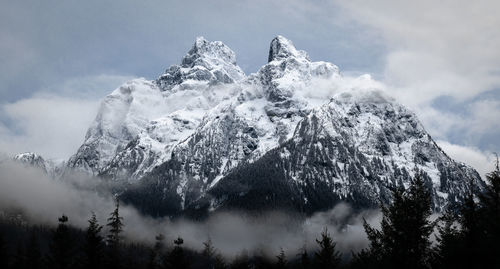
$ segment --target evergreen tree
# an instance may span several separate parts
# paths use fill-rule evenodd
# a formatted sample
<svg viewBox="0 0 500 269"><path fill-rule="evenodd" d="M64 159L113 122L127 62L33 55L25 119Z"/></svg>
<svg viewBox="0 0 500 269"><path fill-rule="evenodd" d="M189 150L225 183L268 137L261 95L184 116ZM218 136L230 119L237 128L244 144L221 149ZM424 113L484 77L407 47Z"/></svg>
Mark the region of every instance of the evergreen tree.
<svg viewBox="0 0 500 269"><path fill-rule="evenodd" d="M279 255L276 256L277 260L276 262L276 266L275 267L279 269L283 269L287 267L287 262L285 253L283 249L281 247Z"/></svg>
<svg viewBox="0 0 500 269"><path fill-rule="evenodd" d="M155 237L155 243L153 249L151 249L150 258L148 266L148 268L152 269L159 268L161 267L161 263L164 249L165 248L164 243L164 239L165 239L164 235L160 233L156 236Z"/></svg>
<svg viewBox="0 0 500 269"><path fill-rule="evenodd" d="M479 209L477 204L475 200L475 187L473 181L470 181L469 186L469 190L467 195L460 209L459 223L460 223L466 246L471 247L475 246L478 239L480 235L479 213Z"/></svg>
<svg viewBox="0 0 500 269"><path fill-rule="evenodd" d="M321 240L316 239L316 241L319 246L319 250L315 254L315 264L320 268L338 268L340 263L341 257L340 253L336 249L336 243L332 239L326 227L321 234Z"/></svg>
<svg viewBox="0 0 500 269"><path fill-rule="evenodd" d="M182 238L178 237L174 242L174 247L170 253L169 252L165 260L165 268L180 269L189 268L189 265L187 260L185 256L184 250L182 246L184 242Z"/></svg>
<svg viewBox="0 0 500 269"><path fill-rule="evenodd" d="M216 269L226 269L227 267L226 263L224 259L221 254L217 254L215 257L213 268Z"/></svg>
<svg viewBox="0 0 500 269"><path fill-rule="evenodd" d="M203 248L202 253L203 261L206 265L207 268L213 268L215 267L217 262L217 258L222 258L221 256L217 254L217 250L216 249L213 245L211 238L210 237L206 240L208 241L203 242Z"/></svg>
<svg viewBox="0 0 500 269"><path fill-rule="evenodd" d="M438 243L436 247L435 254L433 257L433 268L451 268L455 269L460 268L465 265L463 259L468 254L464 251L465 247L463 237L461 231L457 225L456 220L457 218L453 212L447 212L439 219L443 223L438 226L438 235L436 239Z"/></svg>
<svg viewBox="0 0 500 269"><path fill-rule="evenodd" d="M311 268L310 267L310 260L309 255L307 251L306 246L304 246L302 252L298 254L300 257L300 268L305 269Z"/></svg>
<svg viewBox="0 0 500 269"><path fill-rule="evenodd" d="M500 240L500 170L497 156L497 158L495 170L486 175L487 184L483 191L478 195L479 201L479 207L478 211L479 217L479 234L476 241L473 242L472 248L476 249L477 254L485 266L492 266L498 268L500 267L500 247L498 247Z"/></svg>
<svg viewBox="0 0 500 269"><path fill-rule="evenodd" d="M213 245L212 242L211 238L210 237L206 240L208 241L203 242L204 247L202 253L203 256L209 259L212 259L216 254L216 250Z"/></svg>
<svg viewBox="0 0 500 269"><path fill-rule="evenodd" d="M363 254L364 261L369 260L381 267L388 268L428 268L431 251L429 237L433 230L434 223L429 220L431 213L431 204L430 193L419 176L411 181L410 187L406 190L398 188L392 190L393 202L389 207L382 205L383 220L382 218L381 230L374 229L365 222L365 228L370 244L370 248L369 252Z"/></svg>
<svg viewBox="0 0 500 269"><path fill-rule="evenodd" d="M446 212L440 219L441 224L438 227L438 231L436 251L435 256L433 256L433 266L436 268L473 268L480 261L478 245L481 240L480 224L478 206L475 200L475 187L472 180L470 181L467 195L459 209L458 214L452 211Z"/></svg>
<svg viewBox="0 0 500 269"><path fill-rule="evenodd" d="M85 268L101 268L103 260L102 254L103 248L103 242L104 244L103 238L100 233L103 227L98 223L96 216L94 212L92 212L92 216L88 221L89 225L86 231L85 238L84 248L85 258Z"/></svg>
<svg viewBox="0 0 500 269"><path fill-rule="evenodd" d="M122 234L124 224L122 223L123 219L119 214L119 200L117 199L115 203L115 207L114 211L110 214L107 225L109 228L109 233L107 237L107 244L111 247L117 247L121 241L121 232Z"/></svg>
<svg viewBox="0 0 500 269"><path fill-rule="evenodd" d="M165 238L165 236L161 233L156 236L155 237L155 243L154 248L157 254L160 255L164 250L165 246L164 242Z"/></svg>
<svg viewBox="0 0 500 269"><path fill-rule="evenodd" d="M119 213L119 200L117 199L115 203L115 207L114 211L110 215L107 221L108 221L106 225L110 228L107 236L106 241L108 247L107 258L107 267L114 268L122 268L121 249L120 250L122 238L121 234L123 230L123 219Z"/></svg>
<svg viewBox="0 0 500 269"><path fill-rule="evenodd" d="M48 263L50 268L61 269L72 268L74 260L74 243L69 229L67 225L68 217L63 214L59 219L59 223L57 228L53 234L51 242L49 246L49 255L47 258Z"/></svg>
<svg viewBox="0 0 500 269"><path fill-rule="evenodd" d="M443 220L444 224L439 230L436 267L443 268L473 268L500 267L500 249L497 243L500 239L500 173L497 159L497 164L494 171L486 175L487 184L482 191L476 186L473 181L469 181L469 189L457 216L446 217L447 219ZM451 225L455 222L459 222L459 227Z"/></svg>

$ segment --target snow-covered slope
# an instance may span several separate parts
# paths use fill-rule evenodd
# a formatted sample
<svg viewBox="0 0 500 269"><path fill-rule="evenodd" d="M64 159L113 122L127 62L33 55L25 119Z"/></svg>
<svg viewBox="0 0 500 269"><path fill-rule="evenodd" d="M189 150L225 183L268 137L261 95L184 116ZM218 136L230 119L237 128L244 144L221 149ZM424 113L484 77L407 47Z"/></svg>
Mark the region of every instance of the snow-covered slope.
<svg viewBox="0 0 500 269"><path fill-rule="evenodd" d="M182 171L187 175L182 175L185 179L180 181L187 181L191 178L197 181L196 186L200 187L199 191L204 191L207 187L215 185L216 181L233 169L243 160L255 161L269 150L277 146L291 137L298 122L316 105L325 102L316 98L302 96L302 90L312 86L315 79L327 79L331 80L340 79L337 67L331 64L322 62L311 62L304 51L297 51L289 41L280 36L270 42L279 52L271 49L269 57L271 61L267 64L257 73L235 86L241 92L236 96L221 103L207 113L194 134L174 147L173 153L177 161L183 163ZM184 198L189 190L189 184L183 184L180 192Z"/></svg>
<svg viewBox="0 0 500 269"><path fill-rule="evenodd" d="M271 41L267 62L258 72L246 76L237 65L234 52L222 43L198 38L180 64L172 66L155 81L136 79L121 86L104 99L96 119L88 131L84 143L68 162L67 168L117 180L124 180L122 198L152 215L170 215L188 211L213 210L236 207L251 209L278 207L310 212L330 207L339 201L348 201L360 206L373 206L379 199L390 200L388 189L393 186L406 186L413 175L420 174L432 188L435 210L441 210L445 205L459 201L465 192L467 181L474 180L481 184L479 175L470 167L454 162L436 145L413 113L384 94L382 86L367 75L356 78L343 77L332 63L311 61L306 52L298 50L285 37L279 36Z"/></svg>
<svg viewBox="0 0 500 269"><path fill-rule="evenodd" d="M438 211L443 210L446 205L462 200L467 192L466 182L472 178L479 187L483 184L475 170L463 164L454 162L432 140L414 114L377 89L355 88L335 95L329 103L315 109L299 123L292 138L278 147L270 151L257 162L246 164L224 178L200 201L194 203L198 207L204 206L210 209L241 207L249 209L272 207L282 207L311 213L318 210L327 209L339 201L347 201L359 207L378 205L380 199L386 202L390 200L390 188L400 186L407 187L414 176L419 175L431 189L434 209Z"/></svg>
<svg viewBox="0 0 500 269"><path fill-rule="evenodd" d="M236 64L234 52L220 42L209 42L200 37L196 41L192 48L184 58L180 66L175 65L171 67L156 81L148 81L141 78L126 83L104 98L96 119L88 131L84 142L75 155L68 160L68 168L87 172L93 175L104 175L121 179L137 179L155 166L169 158L173 145L188 137L199 124L206 111L212 108L222 101L236 94L234 87L228 87L224 84L237 82L246 76Z"/></svg>

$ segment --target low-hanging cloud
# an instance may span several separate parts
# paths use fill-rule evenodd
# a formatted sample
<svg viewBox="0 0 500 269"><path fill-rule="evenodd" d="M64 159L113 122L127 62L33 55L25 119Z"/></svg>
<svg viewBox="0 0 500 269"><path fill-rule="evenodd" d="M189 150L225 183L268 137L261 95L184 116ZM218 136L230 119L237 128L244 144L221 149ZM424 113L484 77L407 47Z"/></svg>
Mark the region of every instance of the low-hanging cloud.
<svg viewBox="0 0 500 269"><path fill-rule="evenodd" d="M352 250L358 250L367 246L367 239L362 226L364 218L376 226L380 221L380 213L376 211L366 211L356 214L348 205L340 204L330 211L319 213L307 218L299 218L280 212L268 212L258 216L251 216L241 212L225 212L215 214L204 221L198 222L182 219L172 221L168 219L156 219L141 215L135 208L121 204L120 211L125 223L124 236L130 240L148 243L152 243L157 233L163 233L170 244L178 235L183 238L187 247L201 249L202 243L209 238L222 254L230 258L244 250L254 253L264 253L272 257L282 248L290 255L297 254L303 246L313 250L316 246L315 240L326 226L338 245L339 249L348 254ZM73 176L72 182L51 179L42 171L13 162L3 161L0 165L0 210L16 209L21 211L30 223L55 225L58 217L64 213L70 218L70 224L80 228L85 228L91 212L95 212L101 224L105 223L107 217L114 208L113 195L98 193L94 190L96 179Z"/></svg>
<svg viewBox="0 0 500 269"><path fill-rule="evenodd" d="M65 159L74 154L83 141L87 128L95 117L100 101L107 93L132 77L128 76L108 75L98 75L100 76L80 77L67 80L59 85L41 91L30 97L19 100L15 102L0 104L0 151L11 155L27 151L39 153L46 158Z"/></svg>

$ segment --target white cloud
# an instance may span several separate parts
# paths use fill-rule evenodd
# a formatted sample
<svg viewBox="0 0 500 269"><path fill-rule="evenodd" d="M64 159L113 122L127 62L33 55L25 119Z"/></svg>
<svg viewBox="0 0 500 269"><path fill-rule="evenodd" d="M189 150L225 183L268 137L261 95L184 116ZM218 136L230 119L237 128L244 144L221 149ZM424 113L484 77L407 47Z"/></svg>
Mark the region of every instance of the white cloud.
<svg viewBox="0 0 500 269"><path fill-rule="evenodd" d="M489 152L485 152L473 147L467 147L450 143L446 141L437 141L436 143L452 158L456 160L470 165L476 169L484 179L485 174L490 172L494 170L495 157L493 153Z"/></svg>
<svg viewBox="0 0 500 269"><path fill-rule="evenodd" d="M483 142L483 146L487 146L490 151L498 150L498 140L486 141L485 138L489 135L496 138L500 131L498 124L500 121L500 100L478 100L460 105L461 111L452 111L440 110L430 106L425 106L419 107L416 111L427 130L437 139L446 140L452 139L459 140L461 144L468 145L479 145Z"/></svg>
<svg viewBox="0 0 500 269"><path fill-rule="evenodd" d="M59 86L51 88L52 93L45 91L39 92L31 97L11 103L3 104L0 109L4 123L0 122L0 152L4 152L10 155L27 151L34 151L47 158L67 158L76 151L83 141L87 128L95 117L100 100L105 94L110 92L131 77L100 75L93 77L74 78L63 83Z"/></svg>
<svg viewBox="0 0 500 269"><path fill-rule="evenodd" d="M79 144L82 143L86 129L90 124L95 115L98 105L98 101L92 101L52 96L38 97L26 99L2 106L2 110L12 123L12 126L0 126L0 150L12 154L27 151L34 151L40 153L45 157L58 158L64 158L75 152Z"/></svg>
<svg viewBox="0 0 500 269"><path fill-rule="evenodd" d="M383 80L390 94L415 111L432 135L441 139L449 140L466 145L473 145L498 151L499 141L492 141L495 133L500 135L499 121L500 85L500 34L498 30L500 23L500 1L477 1L455 0L435 1L431 0L413 1L401 1L391 0L371 1L353 0L351 1L336 1L346 18L364 24L380 34L385 42L387 52L383 74ZM452 104L453 108L435 105L438 97L446 97Z"/></svg>
<svg viewBox="0 0 500 269"><path fill-rule="evenodd" d="M474 119L472 126L467 127L472 128L478 132L482 133L486 133L491 132L499 128L498 124L500 123L500 100L481 100L470 104L469 108Z"/></svg>
<svg viewBox="0 0 500 269"><path fill-rule="evenodd" d="M342 6L353 19L366 24L381 32L386 41L389 52L386 59L385 78L388 85L393 86L395 94L409 103L418 104L427 102L441 95L448 95L461 99L468 98L485 91L500 86L500 54L498 50L500 46L499 18L500 2L496 1L434 1L430 0L416 1L400 1L388 0L367 2L359 0L351 1L336 1L338 5Z"/></svg>

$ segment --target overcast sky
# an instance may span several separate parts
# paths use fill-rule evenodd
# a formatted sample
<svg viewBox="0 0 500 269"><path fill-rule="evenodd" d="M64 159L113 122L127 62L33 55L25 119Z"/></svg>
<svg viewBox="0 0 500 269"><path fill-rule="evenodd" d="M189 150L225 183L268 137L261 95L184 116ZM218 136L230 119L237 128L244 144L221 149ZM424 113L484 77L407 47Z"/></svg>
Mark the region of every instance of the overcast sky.
<svg viewBox="0 0 500 269"><path fill-rule="evenodd" d="M0 152L36 151L50 158L66 158L74 153L83 140L86 129L95 116L100 99L124 82L135 77L157 78L169 65L178 63L198 36L223 41L236 52L238 63L248 75L266 63L269 43L278 33L292 40L297 48L306 50L312 60L326 60L338 65L344 74L353 75L368 73L385 84L392 95L416 112L429 132L452 157L470 163L482 172L491 169L491 153L500 149L500 1L485 1L407 1L385 0L373 1L227 0L193 1L74 0L16 1L1 0L0 17Z"/></svg>

